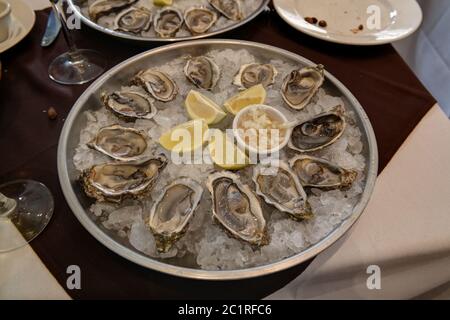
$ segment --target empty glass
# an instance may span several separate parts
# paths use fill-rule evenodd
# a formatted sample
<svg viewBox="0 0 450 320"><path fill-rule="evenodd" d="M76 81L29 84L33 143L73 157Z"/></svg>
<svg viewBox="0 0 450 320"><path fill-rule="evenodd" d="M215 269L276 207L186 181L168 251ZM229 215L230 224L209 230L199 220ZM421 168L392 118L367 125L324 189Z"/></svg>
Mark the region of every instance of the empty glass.
<svg viewBox="0 0 450 320"><path fill-rule="evenodd" d="M69 48L69 51L56 58L50 65L48 71L50 78L56 82L62 84L73 85L86 83L96 78L104 72L105 68L105 60L97 51L85 49L78 49L73 41L66 23L67 21L66 17L62 8L57 5L59 0L50 0L51 3L56 16L60 20L64 37Z"/></svg>
<svg viewBox="0 0 450 320"><path fill-rule="evenodd" d="M41 183L30 180L16 180L18 181L9 182L0 186L0 252L8 252L19 248L25 245L37 237L46 227L52 216L54 208L54 203L52 195L46 186Z"/></svg>

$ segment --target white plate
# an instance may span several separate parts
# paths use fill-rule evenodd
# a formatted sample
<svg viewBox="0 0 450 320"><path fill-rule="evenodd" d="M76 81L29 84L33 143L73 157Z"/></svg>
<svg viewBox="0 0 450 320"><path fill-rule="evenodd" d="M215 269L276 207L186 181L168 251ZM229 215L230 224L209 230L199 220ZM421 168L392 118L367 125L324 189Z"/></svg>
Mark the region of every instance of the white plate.
<svg viewBox="0 0 450 320"><path fill-rule="evenodd" d="M390 43L404 38L415 32L422 22L422 13L421 9L415 0L274 0L274 5L279 15L291 26L304 33L320 39L336 43L356 45L376 45ZM305 17L315 17L319 20L324 20L328 23L326 29L305 21ZM359 25L363 25L363 31L357 30Z"/></svg>
<svg viewBox="0 0 450 320"><path fill-rule="evenodd" d="M0 42L0 53L4 52L14 46L22 40L32 29L35 23L36 18L35 14L33 10L27 3L22 0L9 0L8 2L10 3L12 11L12 23L9 37L6 41Z"/></svg>

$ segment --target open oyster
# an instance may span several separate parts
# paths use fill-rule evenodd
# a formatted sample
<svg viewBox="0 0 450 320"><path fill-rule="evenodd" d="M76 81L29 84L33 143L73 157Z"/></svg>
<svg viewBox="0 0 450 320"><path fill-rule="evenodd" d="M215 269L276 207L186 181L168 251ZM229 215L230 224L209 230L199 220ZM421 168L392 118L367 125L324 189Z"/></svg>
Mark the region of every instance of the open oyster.
<svg viewBox="0 0 450 320"><path fill-rule="evenodd" d="M220 70L216 63L211 59L207 57L203 56L197 56L199 57L190 58L185 65L184 72L187 78L194 84L198 87L204 89L209 90L213 89L216 85L220 77Z"/></svg>
<svg viewBox="0 0 450 320"><path fill-rule="evenodd" d="M212 6L218 11L226 17L231 20L238 21L236 20L241 20L243 17L240 4L240 0L208 0L211 5Z"/></svg>
<svg viewBox="0 0 450 320"><path fill-rule="evenodd" d="M148 69L140 72L136 75L132 81L132 83L140 86L144 88L156 99L163 102L167 102L173 100L176 96L178 92L178 88L175 82L166 74L162 72L158 71L154 69Z"/></svg>
<svg viewBox="0 0 450 320"><path fill-rule="evenodd" d="M138 34L143 31L147 31L150 27L152 22L152 14L150 10L143 8L131 7L119 13L115 19L114 24L114 29L121 31L133 33Z"/></svg>
<svg viewBox="0 0 450 320"><path fill-rule="evenodd" d="M342 135L346 126L346 121L344 117L344 108L339 105L329 111L318 115L307 121L301 123L293 128L292 134L288 145L291 149L302 152L306 152L318 150L330 145L339 139Z"/></svg>
<svg viewBox="0 0 450 320"><path fill-rule="evenodd" d="M256 196L248 186L242 183L237 175L229 172L218 172L209 176L207 183L207 188L211 194L213 206L213 217L233 236L256 246L261 246L268 243L268 237L266 231L266 224L258 198Z"/></svg>
<svg viewBox="0 0 450 320"><path fill-rule="evenodd" d="M251 64L242 65L238 73L235 77L233 83L238 86L242 89L246 89L256 85L261 84L265 87L267 87L273 84L278 73L274 66L270 64L265 64L253 63Z"/></svg>
<svg viewBox="0 0 450 320"><path fill-rule="evenodd" d="M202 196L203 190L200 184L193 180L188 178L179 178L164 188L159 197L155 202L151 209L149 220L149 226L155 237L156 245L159 252L167 252L172 246L172 245L182 237L192 216L198 205Z"/></svg>
<svg viewBox="0 0 450 320"><path fill-rule="evenodd" d="M281 90L283 100L292 108L298 110L302 109L310 102L324 82L324 69L323 65L318 65L315 67L305 67L301 69L292 71L284 80Z"/></svg>
<svg viewBox="0 0 450 320"><path fill-rule="evenodd" d="M264 165L261 164L255 167L253 173L253 180L256 186L257 194L263 197L266 202L274 206L281 211L288 213L296 220L304 219L308 219L312 217L312 213L311 208L307 200L307 196L301 184L296 175L286 162L280 162Z"/></svg>
<svg viewBox="0 0 450 320"><path fill-rule="evenodd" d="M215 12L204 7L194 7L186 10L184 14L184 19L186 26L190 31L193 35L202 34L206 32L216 23L217 19L217 15Z"/></svg>
<svg viewBox="0 0 450 320"><path fill-rule="evenodd" d="M357 172L352 170L347 170L324 159L314 157L305 155L300 155L291 159L289 163L292 169L296 174L304 187L310 187L328 189L345 188L350 187L357 177Z"/></svg>
<svg viewBox="0 0 450 320"><path fill-rule="evenodd" d="M161 171L167 165L167 159L162 155L158 157L153 158L144 163L139 165L135 165L120 163L109 163L96 165L91 168L84 171L81 176L81 180L86 194L90 197L94 198L100 201L107 201L120 203L124 198L141 198L149 192L158 178Z"/></svg>
<svg viewBox="0 0 450 320"><path fill-rule="evenodd" d="M97 21L101 16L107 15L114 12L119 11L126 7L132 5L139 0L97 0L90 5L88 9L89 16L93 21Z"/></svg>
<svg viewBox="0 0 450 320"><path fill-rule="evenodd" d="M124 89L126 90L117 91L111 94L103 93L101 98L104 105L117 116L126 120L131 121L137 119L152 119L157 112L156 108L153 104L153 99L145 93L130 89Z"/></svg>
<svg viewBox="0 0 450 320"><path fill-rule="evenodd" d="M155 31L160 37L164 38L168 38L174 36L178 31L181 27L183 23L183 15L180 10L173 7L167 7L162 9L157 12L154 18L154 27Z"/></svg>
<svg viewBox="0 0 450 320"><path fill-rule="evenodd" d="M88 145L90 147L116 160L126 162L141 163L150 157L149 156L147 147L148 135L143 131L137 130L133 128L123 127L119 125L114 125L106 127L100 129L95 137Z"/></svg>

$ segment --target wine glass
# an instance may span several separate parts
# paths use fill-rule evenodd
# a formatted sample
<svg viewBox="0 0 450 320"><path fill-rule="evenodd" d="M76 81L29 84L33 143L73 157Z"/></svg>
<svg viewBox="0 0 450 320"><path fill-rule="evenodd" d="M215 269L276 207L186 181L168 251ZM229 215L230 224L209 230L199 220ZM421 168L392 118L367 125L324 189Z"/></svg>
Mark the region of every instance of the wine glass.
<svg viewBox="0 0 450 320"><path fill-rule="evenodd" d="M56 17L60 20L63 34L66 42L69 48L69 51L57 57L50 65L48 71L49 77L57 83L69 85L82 84L86 83L96 78L104 72L105 68L105 60L97 51L86 49L78 49L73 40L67 26L67 21L63 8L58 6L59 0L50 0Z"/></svg>
<svg viewBox="0 0 450 320"><path fill-rule="evenodd" d="M6 252L15 250L25 245L37 237L47 225L51 218L53 213L54 205L52 194L44 184L31 180L18 180L0 185L0 252Z"/></svg>

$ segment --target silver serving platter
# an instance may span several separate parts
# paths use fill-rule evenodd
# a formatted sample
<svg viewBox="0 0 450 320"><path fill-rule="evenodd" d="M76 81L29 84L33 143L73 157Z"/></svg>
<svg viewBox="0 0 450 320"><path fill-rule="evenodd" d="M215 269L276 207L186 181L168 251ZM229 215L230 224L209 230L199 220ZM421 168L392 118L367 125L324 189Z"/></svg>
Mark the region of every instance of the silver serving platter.
<svg viewBox="0 0 450 320"><path fill-rule="evenodd" d="M80 2L83 0L66 0L72 11L84 24L99 31L112 36L128 40L143 42L172 42L179 41L200 39L202 38L211 37L230 31L243 25L254 19L257 16L266 8L270 0L263 0L261 4L254 12L249 15L244 19L231 25L215 31L203 34L193 36L193 35L185 37L160 38L156 37L143 37L116 31L106 28L94 22L87 17L81 12L80 7Z"/></svg>
<svg viewBox="0 0 450 320"><path fill-rule="evenodd" d="M74 166L73 161L74 152L79 142L80 131L85 126L86 118L83 113L87 110L96 109L102 107L99 98L100 92L116 90L139 70L145 67L150 67L163 64L182 55L201 55L211 50L224 49L246 49L264 63L272 59L279 59L302 66L312 66L314 63L293 53L274 47L252 42L232 40L201 40L197 41L182 42L165 46L148 51L127 60L107 72L90 86L81 96L71 110L67 118L59 140L58 155L58 171L61 187L68 203L73 212L83 226L99 241L111 250L125 258L144 267L177 276L197 279L220 280L242 279L265 275L286 269L306 261L320 253L336 241L349 229L362 213L368 202L374 188L378 167L378 156L376 139L368 117L360 104L347 88L327 71L324 86L328 93L342 96L348 108L353 110L357 118L357 123L363 134L363 154L367 161L365 171L366 179L364 189L360 202L355 206L353 214L326 237L319 242L302 252L277 262L257 267L236 270L222 271L209 271L200 269L191 261L186 261L182 258L163 260L155 259L145 255L134 249L126 240L121 238L113 231L105 229L102 224L96 222L96 217L89 211L89 207L92 202L85 195L77 179L78 173Z"/></svg>

